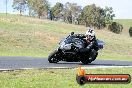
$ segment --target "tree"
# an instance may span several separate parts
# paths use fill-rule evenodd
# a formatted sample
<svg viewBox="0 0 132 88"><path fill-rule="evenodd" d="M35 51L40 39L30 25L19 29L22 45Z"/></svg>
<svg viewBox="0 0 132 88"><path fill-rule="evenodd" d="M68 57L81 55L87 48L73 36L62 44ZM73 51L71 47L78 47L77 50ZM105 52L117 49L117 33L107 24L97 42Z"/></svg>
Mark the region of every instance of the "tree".
<svg viewBox="0 0 132 88"><path fill-rule="evenodd" d="M129 34L131 38L132 36L132 27L129 28Z"/></svg>
<svg viewBox="0 0 132 88"><path fill-rule="evenodd" d="M81 12L82 10L80 5L79 7L76 3L72 3L71 6L71 10L72 18L72 22L74 25L77 20L79 16L79 15Z"/></svg>
<svg viewBox="0 0 132 88"><path fill-rule="evenodd" d="M24 12L26 10L27 0L13 0L13 6L12 4L13 9L15 9L19 11L19 12L21 16L23 11Z"/></svg>
<svg viewBox="0 0 132 88"><path fill-rule="evenodd" d="M51 8L51 10L53 18L54 20L54 18L58 19L63 16L61 15L63 14L61 14L63 10L63 4L58 2L57 2L55 6Z"/></svg>
<svg viewBox="0 0 132 88"><path fill-rule="evenodd" d="M31 13L36 14L38 14L36 15L40 18L44 16L46 17L48 12L49 6L48 1L44 0L27 0L30 14L33 14Z"/></svg>
<svg viewBox="0 0 132 88"><path fill-rule="evenodd" d="M112 23L113 19L113 16L114 18L115 14L113 14L113 11L111 7L107 7L104 9L100 7L98 7L94 4L90 4L92 5L88 5L84 7L80 15L79 16L78 21L79 19L79 24L85 24L87 26L93 26L99 28L97 29L101 29L105 27L107 26L105 25Z"/></svg>
<svg viewBox="0 0 132 88"><path fill-rule="evenodd" d="M71 3L67 2L64 6L63 14L64 18L64 21L69 23L73 23L74 25L75 21L77 21L78 18L80 13L81 13L81 6L79 6L75 3Z"/></svg>
<svg viewBox="0 0 132 88"><path fill-rule="evenodd" d="M85 25L84 13L82 11L79 15L77 21L78 19L78 24L81 25Z"/></svg>
<svg viewBox="0 0 132 88"><path fill-rule="evenodd" d="M27 0L29 12L29 16L33 16L37 13L34 12L34 8L33 8L35 4L34 0Z"/></svg>
<svg viewBox="0 0 132 88"><path fill-rule="evenodd" d="M5 1L6 7L6 16L7 14L7 8L8 0Z"/></svg>
<svg viewBox="0 0 132 88"><path fill-rule="evenodd" d="M67 2L67 4L66 2L64 6L63 13L64 21L67 23L72 23L72 16L70 8L70 4L72 3Z"/></svg>
<svg viewBox="0 0 132 88"><path fill-rule="evenodd" d="M113 21L114 16L115 18L115 14L113 14L113 8L112 7L108 7L106 6L104 10L105 14L105 24L111 24Z"/></svg>
<svg viewBox="0 0 132 88"><path fill-rule="evenodd" d="M99 28L97 29L101 29L105 27L106 27L105 22L105 14L103 9L99 7L96 7L96 9L95 16L96 16L94 20L94 23L93 23L95 27Z"/></svg>
<svg viewBox="0 0 132 88"><path fill-rule="evenodd" d="M97 26L98 22L100 18L100 14L101 16L100 12L100 8L95 6L95 4L91 4L93 5L88 5L84 7L82 13L81 12L81 17L84 21L86 26Z"/></svg>

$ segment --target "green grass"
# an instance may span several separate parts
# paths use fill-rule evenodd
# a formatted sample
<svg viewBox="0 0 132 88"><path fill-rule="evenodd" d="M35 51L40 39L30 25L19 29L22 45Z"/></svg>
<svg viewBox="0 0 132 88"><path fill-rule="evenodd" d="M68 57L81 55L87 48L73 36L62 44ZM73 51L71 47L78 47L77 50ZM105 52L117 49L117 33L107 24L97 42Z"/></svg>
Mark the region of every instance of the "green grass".
<svg viewBox="0 0 132 88"><path fill-rule="evenodd" d="M19 70L8 72L0 72L0 88L63 88L61 87L66 88L131 88L132 84L132 83L128 84L85 84L84 86L80 86L76 81L76 76L77 70L75 69L48 69L46 70ZM90 74L128 74L132 75L132 68L102 68L98 69L90 69L86 70L86 73Z"/></svg>
<svg viewBox="0 0 132 88"><path fill-rule="evenodd" d="M122 24L124 29L123 28L123 33L121 34L129 35L129 28L132 27L132 19L115 19L115 21L121 24Z"/></svg>
<svg viewBox="0 0 132 88"><path fill-rule="evenodd" d="M87 27L75 25L63 23L64 22L57 22L53 21L45 20L34 18L8 14L7 16L4 14L0 14L0 56L24 56L43 57L47 57L50 52L54 50L57 46L60 39L66 36L71 32L73 31L76 33L85 33ZM100 59L104 59L123 60L132 60L132 49L131 44L132 46L132 40L124 30L122 34L115 34L105 29L103 30L96 30L95 29L97 38L102 40L105 42L105 46L103 50L99 51L99 55L98 58ZM127 28L131 23L123 20L123 21ZM128 29L123 29L126 30Z"/></svg>
<svg viewBox="0 0 132 88"><path fill-rule="evenodd" d="M123 24L123 26L132 27L132 19L117 19L114 21L121 23L119 24Z"/></svg>

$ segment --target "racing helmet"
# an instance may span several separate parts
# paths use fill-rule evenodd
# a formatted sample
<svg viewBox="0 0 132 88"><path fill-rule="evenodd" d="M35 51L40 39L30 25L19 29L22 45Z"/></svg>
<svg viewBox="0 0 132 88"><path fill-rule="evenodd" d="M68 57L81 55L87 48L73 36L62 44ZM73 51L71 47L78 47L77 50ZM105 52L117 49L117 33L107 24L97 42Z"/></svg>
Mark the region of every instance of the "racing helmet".
<svg viewBox="0 0 132 88"><path fill-rule="evenodd" d="M87 39L91 40L95 37L95 33L93 29L91 28L89 28L86 32L85 36L86 36Z"/></svg>

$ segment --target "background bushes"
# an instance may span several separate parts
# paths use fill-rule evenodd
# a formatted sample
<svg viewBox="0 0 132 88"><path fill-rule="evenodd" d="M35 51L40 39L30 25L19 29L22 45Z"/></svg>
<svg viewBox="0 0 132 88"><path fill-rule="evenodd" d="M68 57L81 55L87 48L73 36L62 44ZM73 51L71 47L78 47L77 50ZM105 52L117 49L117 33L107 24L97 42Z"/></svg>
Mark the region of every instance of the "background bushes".
<svg viewBox="0 0 132 88"><path fill-rule="evenodd" d="M120 34L122 32L123 26L120 24L116 22L112 22L108 27L108 31L109 30L117 34Z"/></svg>

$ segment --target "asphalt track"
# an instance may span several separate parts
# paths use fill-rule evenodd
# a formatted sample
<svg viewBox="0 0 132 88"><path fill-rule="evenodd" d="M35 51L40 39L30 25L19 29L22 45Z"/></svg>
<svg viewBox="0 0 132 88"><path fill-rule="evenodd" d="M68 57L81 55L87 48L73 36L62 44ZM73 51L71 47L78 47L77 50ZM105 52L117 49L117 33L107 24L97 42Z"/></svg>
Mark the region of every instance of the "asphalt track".
<svg viewBox="0 0 132 88"><path fill-rule="evenodd" d="M28 69L33 68L41 69L48 68L75 68L79 66L80 65L84 66L82 67L91 67L106 66L132 66L132 61L124 61L108 60L96 60L91 63L87 65L82 65L83 64L80 62L65 62L53 63L49 63L47 59L48 58L44 58L30 57L9 57L1 56L0 59L0 70L5 69L13 70L16 69L23 69L30 68Z"/></svg>

